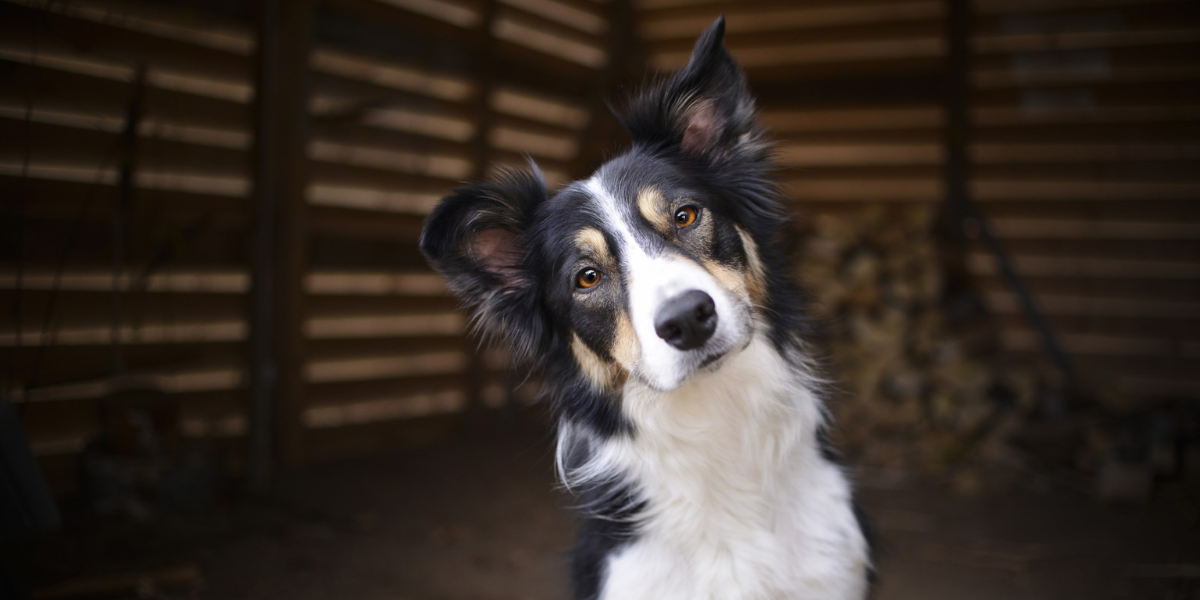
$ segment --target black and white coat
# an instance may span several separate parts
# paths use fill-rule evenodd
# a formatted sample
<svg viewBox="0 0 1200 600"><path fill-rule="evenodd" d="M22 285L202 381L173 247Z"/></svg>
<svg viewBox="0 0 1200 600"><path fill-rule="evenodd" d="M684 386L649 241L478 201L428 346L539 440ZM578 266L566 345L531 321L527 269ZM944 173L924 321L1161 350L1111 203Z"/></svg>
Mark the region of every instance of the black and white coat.
<svg viewBox="0 0 1200 600"><path fill-rule="evenodd" d="M589 179L573 183L550 195L538 170L504 172L493 181L457 190L431 214L422 237L422 250L474 312L479 326L514 349L519 360L544 371L549 397L560 414L558 464L563 482L580 497L583 530L574 558L575 598L583 600L858 600L869 593L870 553L846 477L820 441L826 420L819 383L808 360L803 300L779 245L787 221L769 172L771 166L744 75L722 44L724 21L719 18L698 40L689 65L634 97L619 115L634 140L631 150L601 166Z"/></svg>

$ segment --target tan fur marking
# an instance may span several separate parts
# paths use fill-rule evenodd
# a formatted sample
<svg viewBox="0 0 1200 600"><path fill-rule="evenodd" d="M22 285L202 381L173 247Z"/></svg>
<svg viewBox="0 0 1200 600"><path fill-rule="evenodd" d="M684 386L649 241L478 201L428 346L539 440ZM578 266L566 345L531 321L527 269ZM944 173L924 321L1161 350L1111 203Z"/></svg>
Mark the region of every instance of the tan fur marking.
<svg viewBox="0 0 1200 600"><path fill-rule="evenodd" d="M612 354L619 365L627 372L640 358L640 345L631 321L628 315L623 311L617 316L617 328L612 350Z"/></svg>
<svg viewBox="0 0 1200 600"><path fill-rule="evenodd" d="M662 194L655 188L645 188L640 191L637 197L638 208L642 216L656 228L663 232L670 232L673 226L672 215L668 214Z"/></svg>
<svg viewBox="0 0 1200 600"><path fill-rule="evenodd" d="M756 244L750 235L739 226L734 226L740 237L747 257L747 264L749 275L746 283L752 302L756 305L761 306L765 304L766 298L766 278L765 269L761 261Z"/></svg>
<svg viewBox="0 0 1200 600"><path fill-rule="evenodd" d="M737 270L721 264L715 261L707 260L702 263L704 267L723 288L739 297L746 298L748 294L744 274Z"/></svg>
<svg viewBox="0 0 1200 600"><path fill-rule="evenodd" d="M575 242L578 249L585 254L589 254L600 260L607 260L610 256L606 241L602 233L597 229L588 227L583 229L576 235Z"/></svg>
<svg viewBox="0 0 1200 600"><path fill-rule="evenodd" d="M572 352L584 375L596 388L601 389L607 388L611 384L612 376L610 368L601 358L586 345L578 335L573 335L571 346Z"/></svg>
<svg viewBox="0 0 1200 600"><path fill-rule="evenodd" d="M621 315L618 322L618 333L613 352L620 364L611 364L605 361L587 346L578 335L573 335L571 346L572 352L585 377L598 389L609 389L623 385L629 372L621 365L632 363L626 363L622 356L632 354L635 360L637 353L636 338L629 338L634 334L626 316ZM631 347L626 341L628 339L633 339Z"/></svg>

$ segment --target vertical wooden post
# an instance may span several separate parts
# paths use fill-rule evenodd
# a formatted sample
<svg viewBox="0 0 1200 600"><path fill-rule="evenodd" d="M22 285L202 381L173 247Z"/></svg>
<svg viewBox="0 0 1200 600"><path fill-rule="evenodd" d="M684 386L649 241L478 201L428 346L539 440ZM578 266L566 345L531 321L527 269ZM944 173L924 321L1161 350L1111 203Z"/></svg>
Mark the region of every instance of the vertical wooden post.
<svg viewBox="0 0 1200 600"><path fill-rule="evenodd" d="M970 105L971 38L974 17L972 0L946 0L947 15L946 36L948 43L945 84L945 110L947 118L944 141L946 160L944 179L945 200L942 215L944 233L949 243L958 248L942 254L953 262L948 270L948 285L953 287L957 272L965 275L967 271L962 250L968 230L982 241L992 254L1002 277L1013 291L1028 321L1038 331L1043 350L1068 383L1073 383L1076 378L1073 362L1059 341L1054 330L1038 306L1031 292L1015 269L1004 245L993 233L985 216L974 206L970 194L970 162L969 151L972 132Z"/></svg>
<svg viewBox="0 0 1200 600"><path fill-rule="evenodd" d="M262 491L269 483L274 465L296 466L303 461L303 427L305 346L304 331L304 280L307 258L307 215L306 211L309 59L314 0L260 0L256 93L255 236L252 285L253 299L251 324L252 344L247 476L252 489Z"/></svg>
<svg viewBox="0 0 1200 600"><path fill-rule="evenodd" d="M497 0L484 0L481 6L482 12L479 29L475 32L478 52L475 57L474 77L477 88L472 108L475 126L474 135L470 142L471 156L473 164L472 179L481 180L485 178L492 159L489 138L489 133L492 127L492 115L490 99L494 84L494 37L491 30L497 14ZM484 419L483 395L487 373L487 366L482 353L487 350L475 339L469 337L466 388L467 401L466 414L468 422L473 426L481 426Z"/></svg>

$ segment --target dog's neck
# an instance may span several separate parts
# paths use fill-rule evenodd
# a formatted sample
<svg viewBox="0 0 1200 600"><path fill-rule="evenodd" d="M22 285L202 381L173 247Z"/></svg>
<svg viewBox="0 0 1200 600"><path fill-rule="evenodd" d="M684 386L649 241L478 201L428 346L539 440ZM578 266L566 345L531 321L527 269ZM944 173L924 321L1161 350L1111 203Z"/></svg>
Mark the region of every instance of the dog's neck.
<svg viewBox="0 0 1200 600"><path fill-rule="evenodd" d="M775 493L779 480L808 460L819 460L817 433L824 416L809 373L799 362L784 355L764 336L758 333L744 350L726 359L715 371L698 373L678 389L663 393L635 380L627 381L619 401L633 431L606 442L591 442L588 462L565 476L568 483L611 478L615 473L632 479L651 500L650 510L675 501L708 503L715 493L727 497L732 489L764 501ZM565 439L577 432L564 430Z"/></svg>
<svg viewBox="0 0 1200 600"><path fill-rule="evenodd" d="M661 494L647 490L652 496L669 497L684 493L705 502L714 499L713 492L737 490L769 498L777 488L778 479L811 454L819 452L816 433L822 419L821 406L814 394L806 370L790 361L760 334L742 351L713 372L698 374L683 386L670 392L657 392L634 382L627 386L622 403L636 430L629 448L639 456L632 466L640 471L641 485L657 487L662 482Z"/></svg>

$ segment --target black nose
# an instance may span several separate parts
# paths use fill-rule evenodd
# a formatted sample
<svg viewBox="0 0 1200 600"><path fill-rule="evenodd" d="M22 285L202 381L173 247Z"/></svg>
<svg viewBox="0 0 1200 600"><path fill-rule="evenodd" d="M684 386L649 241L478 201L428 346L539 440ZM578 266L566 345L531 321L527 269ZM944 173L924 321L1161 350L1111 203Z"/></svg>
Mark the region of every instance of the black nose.
<svg viewBox="0 0 1200 600"><path fill-rule="evenodd" d="M670 345L680 350L691 350L699 347L711 338L716 328L717 320L714 302L708 294L699 290L692 290L679 295L667 301L659 310L655 320L656 333Z"/></svg>

